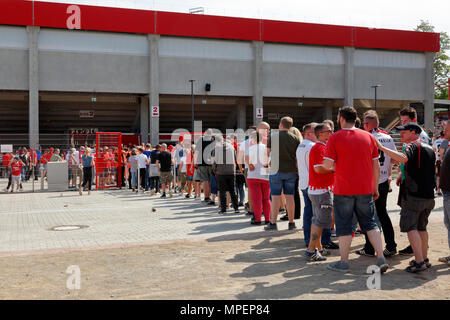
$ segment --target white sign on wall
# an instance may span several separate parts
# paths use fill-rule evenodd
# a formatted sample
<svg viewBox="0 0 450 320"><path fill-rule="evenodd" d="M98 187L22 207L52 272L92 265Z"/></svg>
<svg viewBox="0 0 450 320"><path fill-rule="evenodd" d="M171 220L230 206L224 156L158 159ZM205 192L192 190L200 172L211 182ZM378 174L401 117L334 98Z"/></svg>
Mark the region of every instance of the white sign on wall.
<svg viewBox="0 0 450 320"><path fill-rule="evenodd" d="M13 152L13 145L2 145L4 144L0 145L0 152L3 153Z"/></svg>
<svg viewBox="0 0 450 320"><path fill-rule="evenodd" d="M263 108L261 107L257 107L256 110L256 118L261 119L263 118Z"/></svg>
<svg viewBox="0 0 450 320"><path fill-rule="evenodd" d="M151 109L151 116L154 117L159 117L159 106L152 106Z"/></svg>

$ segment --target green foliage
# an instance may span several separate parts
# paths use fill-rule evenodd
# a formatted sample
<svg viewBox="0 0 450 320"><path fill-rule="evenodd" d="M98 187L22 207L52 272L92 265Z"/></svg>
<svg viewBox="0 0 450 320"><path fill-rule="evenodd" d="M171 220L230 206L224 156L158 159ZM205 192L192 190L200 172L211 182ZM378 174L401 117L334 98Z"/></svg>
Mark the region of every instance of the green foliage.
<svg viewBox="0 0 450 320"><path fill-rule="evenodd" d="M449 35L445 32L440 32L440 51L435 54L434 63L434 69L435 73L434 77L435 89L435 99L448 99L448 79L450 75L450 66L448 63L450 59L446 52L446 51L450 50L450 39ZM430 32L435 32L435 28L427 21L421 20L421 23L416 27L415 31Z"/></svg>

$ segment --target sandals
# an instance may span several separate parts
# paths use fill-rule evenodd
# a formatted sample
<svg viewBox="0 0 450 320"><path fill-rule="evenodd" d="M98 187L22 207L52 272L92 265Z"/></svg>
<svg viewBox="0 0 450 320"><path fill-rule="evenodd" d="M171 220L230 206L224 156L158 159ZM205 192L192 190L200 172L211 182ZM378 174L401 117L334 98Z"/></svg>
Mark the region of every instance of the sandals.
<svg viewBox="0 0 450 320"><path fill-rule="evenodd" d="M414 261L415 260L411 261L411 265L404 270L410 273L417 273L428 269L425 261L420 262L422 263L416 263L418 262Z"/></svg>
<svg viewBox="0 0 450 320"><path fill-rule="evenodd" d="M424 259L425 264L427 268L431 268L432 264L431 266L431 263L430 263L428 258ZM411 260L409 263L409 266L413 266L416 262L415 260Z"/></svg>

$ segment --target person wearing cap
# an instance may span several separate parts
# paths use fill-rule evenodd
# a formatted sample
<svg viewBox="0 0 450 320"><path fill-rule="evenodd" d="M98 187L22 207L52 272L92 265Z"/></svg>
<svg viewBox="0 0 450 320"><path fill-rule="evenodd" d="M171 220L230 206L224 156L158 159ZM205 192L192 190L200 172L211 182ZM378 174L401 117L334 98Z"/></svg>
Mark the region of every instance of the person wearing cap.
<svg viewBox="0 0 450 320"><path fill-rule="evenodd" d="M407 272L416 273L431 267L428 258L428 233L426 229L428 222L428 218L435 205L434 197L435 179L435 156L432 147L420 140L420 134L423 130L417 123L411 122L395 128L400 131L401 141L407 145L403 154L385 147L377 141L378 148L394 160L401 163L405 164L404 178L400 184L399 201L401 207L400 218L400 231L407 233L415 258L406 269Z"/></svg>

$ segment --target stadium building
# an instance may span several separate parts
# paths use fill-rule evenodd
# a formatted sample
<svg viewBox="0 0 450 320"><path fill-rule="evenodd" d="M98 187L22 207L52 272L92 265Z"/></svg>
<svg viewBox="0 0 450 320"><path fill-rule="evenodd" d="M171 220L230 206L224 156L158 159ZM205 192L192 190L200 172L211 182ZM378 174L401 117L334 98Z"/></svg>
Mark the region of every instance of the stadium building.
<svg viewBox="0 0 450 320"><path fill-rule="evenodd" d="M433 103L434 99L433 60L435 52L439 52L439 34L419 32L228 17L16 0L1 0L0 5L0 134L23 134L31 147L39 145L46 134L62 135L78 128L141 134L144 142L158 143L161 133L169 133L178 128L191 129L191 106L193 96L195 120L201 120L204 128L244 128L263 120L276 127L281 116L291 115L297 128L307 122L335 118L338 108L344 105L354 105L361 113L374 107L374 94L377 89L376 105L384 126L391 122L400 108L414 103L423 104L420 116L426 128L432 128L434 120Z"/></svg>

